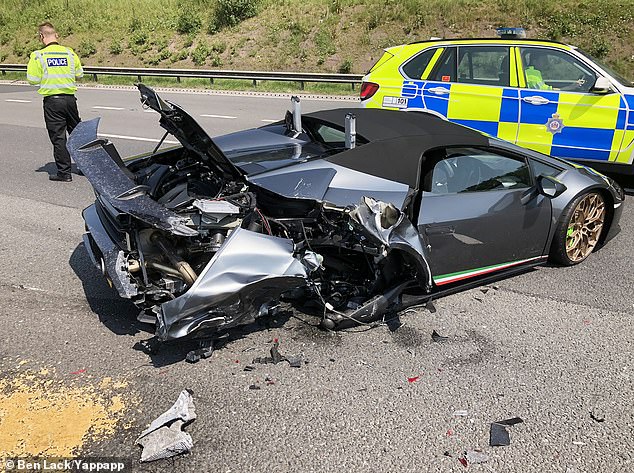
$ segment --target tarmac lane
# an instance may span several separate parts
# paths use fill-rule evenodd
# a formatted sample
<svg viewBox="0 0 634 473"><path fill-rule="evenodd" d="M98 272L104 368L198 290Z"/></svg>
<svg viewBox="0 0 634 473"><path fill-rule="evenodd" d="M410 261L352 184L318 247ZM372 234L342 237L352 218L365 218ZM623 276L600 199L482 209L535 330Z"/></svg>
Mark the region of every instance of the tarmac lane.
<svg viewBox="0 0 634 473"><path fill-rule="evenodd" d="M0 107L0 161L5 171L0 177L0 412L0 457L40 454L127 458L137 471L174 471L378 472L463 471L464 451L481 449L489 457L486 464L472 466L483 471L561 472L630 471L634 461L634 430L632 365L633 269L630 262L634 209L626 202L619 236L581 265L570 268L546 267L495 283L495 287L471 290L435 301L437 312L414 308L400 315L401 326L392 332L386 325L332 333L316 328L318 320L303 314L270 320L241 331L208 359L192 365L183 361L190 346L175 344L149 356L134 346L152 336L152 327L136 321L137 309L116 295L90 262L83 245L81 210L94 199L85 178L74 174L72 183L51 183L47 178L50 148L38 107L23 114ZM153 419L169 408L183 389L192 389L198 418L183 429L195 440L191 455L139 465L140 449L134 441ZM233 98L233 104L221 105L211 96L182 97L181 101L199 102L200 112L239 118L207 118L237 129L267 118L268 108L252 97ZM142 111L137 111L126 130L121 119L103 121L102 133L150 138ZM489 447L490 423L518 416L525 421L509 428L510 446ZM252 363L255 358L267 356L275 338L283 355L302 355L302 367ZM91 91L79 106L103 105L122 108L125 101L117 91ZM124 155L146 151L150 142L111 138ZM0 97L26 101L31 91L18 89L15 94L4 91ZM435 343L430 336L434 329L447 340ZM282 109L287 99L267 101ZM125 111L101 110L105 114Z"/></svg>

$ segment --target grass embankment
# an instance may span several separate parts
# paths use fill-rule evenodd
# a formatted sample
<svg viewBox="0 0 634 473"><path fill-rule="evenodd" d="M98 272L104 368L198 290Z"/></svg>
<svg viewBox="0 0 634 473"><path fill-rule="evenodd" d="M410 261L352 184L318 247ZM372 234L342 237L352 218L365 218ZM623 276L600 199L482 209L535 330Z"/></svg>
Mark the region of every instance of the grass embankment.
<svg viewBox="0 0 634 473"><path fill-rule="evenodd" d="M147 67L203 68L321 72L364 73L378 58L385 47L432 37L493 37L498 26L524 26L529 37L558 40L579 46L594 56L604 60L627 77L634 78L634 0L360 0L137 0L132 2L121 0L2 0L0 11L0 63L25 63L31 51L40 47L35 34L37 23L48 19L57 27L64 43L76 49L87 65ZM273 89L297 89L296 84L273 85ZM323 91L338 90L349 91L349 86L334 86Z"/></svg>

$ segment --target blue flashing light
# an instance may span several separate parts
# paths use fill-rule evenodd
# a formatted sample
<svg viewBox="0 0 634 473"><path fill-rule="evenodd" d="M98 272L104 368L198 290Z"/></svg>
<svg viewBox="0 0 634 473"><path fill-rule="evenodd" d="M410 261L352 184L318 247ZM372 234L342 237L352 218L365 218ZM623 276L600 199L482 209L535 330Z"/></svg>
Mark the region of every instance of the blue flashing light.
<svg viewBox="0 0 634 473"><path fill-rule="evenodd" d="M526 32L524 28L514 27L504 27L496 29L496 34L502 39L526 39Z"/></svg>

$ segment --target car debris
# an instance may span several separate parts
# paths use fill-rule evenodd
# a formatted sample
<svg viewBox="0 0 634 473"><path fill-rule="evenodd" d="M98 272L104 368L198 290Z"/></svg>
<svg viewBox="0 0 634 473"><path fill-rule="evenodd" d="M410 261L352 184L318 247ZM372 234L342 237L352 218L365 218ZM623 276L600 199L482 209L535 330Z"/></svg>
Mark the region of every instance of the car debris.
<svg viewBox="0 0 634 473"><path fill-rule="evenodd" d="M466 460L469 464L478 464L487 462L489 460L489 456L485 453L481 451L475 450L467 450L464 455Z"/></svg>
<svg viewBox="0 0 634 473"><path fill-rule="evenodd" d="M151 423L147 429L142 432L135 442L143 447L140 462L147 462L172 457L180 454L189 452L193 446L192 436L182 430L184 426L196 419L196 414L191 391L183 390L171 408L162 414Z"/></svg>
<svg viewBox="0 0 634 473"><path fill-rule="evenodd" d="M186 361L190 363L196 363L202 359L206 359L212 356L214 349L214 344L213 340L205 340L200 342L200 348L193 350L189 351L186 356Z"/></svg>
<svg viewBox="0 0 634 473"><path fill-rule="evenodd" d="M449 338L450 337L444 336L439 335L436 330L433 330L432 333L431 337L434 342L441 343L447 341Z"/></svg>
<svg viewBox="0 0 634 473"><path fill-rule="evenodd" d="M510 433L506 430L506 426L512 426L519 423L524 422L520 417L513 418L491 423L490 428L490 446L506 446L510 445Z"/></svg>
<svg viewBox="0 0 634 473"><path fill-rule="evenodd" d="M590 418L596 422L601 423L605 421L605 416L601 414L597 413L600 412L596 409L591 411L590 412Z"/></svg>
<svg viewBox="0 0 634 473"><path fill-rule="evenodd" d="M453 416L457 416L464 417L468 416L468 411L466 410L456 410L455 412L454 410Z"/></svg>
<svg viewBox="0 0 634 473"><path fill-rule="evenodd" d="M258 357L253 359L252 362L254 364L277 364L283 361L288 362L290 367L296 368L300 368L302 364L303 360L303 356L301 354L295 355L285 356L279 353L279 343L278 339L275 339L272 346L270 350L270 356L266 357Z"/></svg>

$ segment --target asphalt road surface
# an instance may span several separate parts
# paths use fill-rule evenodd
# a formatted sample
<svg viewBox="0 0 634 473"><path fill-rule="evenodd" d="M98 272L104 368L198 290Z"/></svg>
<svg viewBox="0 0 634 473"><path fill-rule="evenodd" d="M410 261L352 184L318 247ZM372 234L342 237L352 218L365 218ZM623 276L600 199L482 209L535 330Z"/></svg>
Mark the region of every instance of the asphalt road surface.
<svg viewBox="0 0 634 473"><path fill-rule="evenodd" d="M83 223L80 211L92 202L92 191L83 177L74 175L72 184L48 182L47 175L54 171L49 140L44 128L40 100L33 88L4 84L0 86L0 262L0 382L33 370L47 373L63 386L102 386L105 379L120 380L125 387L120 421L112 431L93 432L84 438L81 454L127 458L138 471L297 472L393 472L464 471L459 459L465 451L480 449L490 457L488 463L468 465L474 471L515 472L609 472L634 471L634 402L632 353L634 206L626 202L619 236L581 265L570 268L545 267L501 282L485 292L477 288L436 301L436 314L421 308L401 314L402 327L392 332L386 326L335 333L324 332L315 327L317 320L302 316L270 321L247 330L205 360L193 365L183 361L189 347L171 346L150 357L133 346L151 337L151 328L136 321L135 307L118 298L90 263L82 243ZM155 113L142 110L136 90L82 89L77 94L82 119L102 116L100 133L111 138L123 156L150 150L162 134ZM164 96L184 106L213 136L280 119L291 102L284 96L166 92ZM139 466L140 448L134 444L137 435L187 388L193 390L198 418L186 428L195 441L191 454ZM257 365L255 371L242 370L257 356L266 356L275 337L283 354L302 354L306 363L298 369L287 364ZM509 428L512 443L505 447L489 447L489 423L518 416L525 422ZM303 110L350 106L355 101L302 98ZM433 329L449 339L437 344L430 337ZM0 409L0 422L13 414Z"/></svg>

